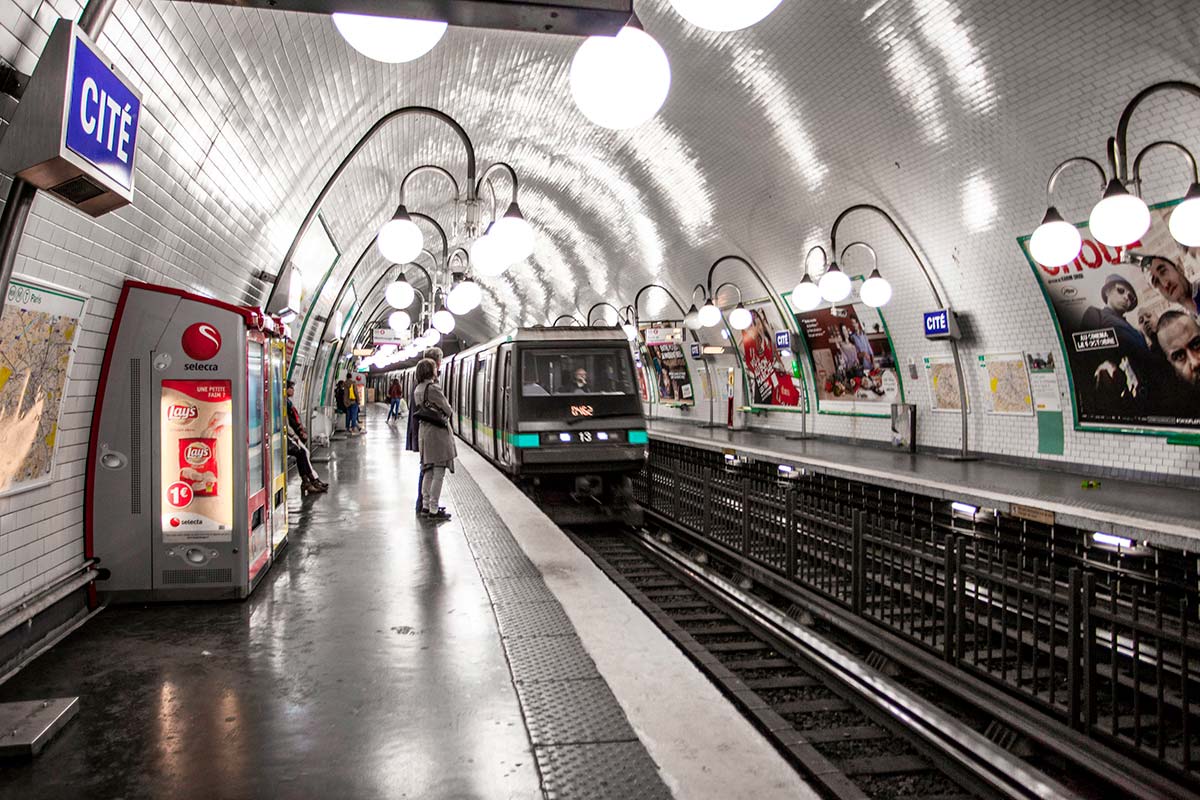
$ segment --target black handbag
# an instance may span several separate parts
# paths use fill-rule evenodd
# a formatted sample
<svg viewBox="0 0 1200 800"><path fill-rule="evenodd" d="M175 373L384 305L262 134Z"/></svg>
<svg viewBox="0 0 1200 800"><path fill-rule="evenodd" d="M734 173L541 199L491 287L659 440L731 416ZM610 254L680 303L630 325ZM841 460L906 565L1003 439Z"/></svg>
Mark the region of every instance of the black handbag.
<svg viewBox="0 0 1200 800"><path fill-rule="evenodd" d="M425 422L440 428L448 428L448 422L442 413L434 407L429 405L423 393L422 402L412 413L419 422Z"/></svg>

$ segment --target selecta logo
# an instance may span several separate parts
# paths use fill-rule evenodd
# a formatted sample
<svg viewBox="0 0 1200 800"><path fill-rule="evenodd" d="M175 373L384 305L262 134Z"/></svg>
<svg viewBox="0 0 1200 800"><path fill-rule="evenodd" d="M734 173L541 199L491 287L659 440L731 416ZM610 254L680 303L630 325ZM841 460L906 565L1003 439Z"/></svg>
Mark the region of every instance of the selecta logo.
<svg viewBox="0 0 1200 800"><path fill-rule="evenodd" d="M217 355L221 347L222 341L218 330L212 324L202 322L192 324L183 332L181 344L184 351L188 357L198 361L209 361Z"/></svg>
<svg viewBox="0 0 1200 800"><path fill-rule="evenodd" d="M212 451L208 445L201 443L193 443L186 448L184 457L187 462L193 465L202 465L211 459Z"/></svg>
<svg viewBox="0 0 1200 800"><path fill-rule="evenodd" d="M176 517L172 517L170 520L171 527L177 527L181 524L180 519Z"/></svg>
<svg viewBox="0 0 1200 800"><path fill-rule="evenodd" d="M167 417L168 421L186 421L198 418L198 410L196 406L185 404L171 404L167 410Z"/></svg>

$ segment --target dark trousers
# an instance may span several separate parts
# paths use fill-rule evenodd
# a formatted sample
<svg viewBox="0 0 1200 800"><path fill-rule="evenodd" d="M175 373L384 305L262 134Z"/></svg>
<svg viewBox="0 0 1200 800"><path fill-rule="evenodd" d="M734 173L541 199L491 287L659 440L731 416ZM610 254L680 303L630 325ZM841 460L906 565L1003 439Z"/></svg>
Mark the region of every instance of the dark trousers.
<svg viewBox="0 0 1200 800"><path fill-rule="evenodd" d="M423 510L423 502L422 487L426 471L426 467L422 463L418 479L418 488L416 506L416 511L419 512Z"/></svg>
<svg viewBox="0 0 1200 800"><path fill-rule="evenodd" d="M311 481L315 479L315 471L312 466L308 449L302 444L294 440L289 438L287 450L288 454L296 458L298 472L304 481Z"/></svg>

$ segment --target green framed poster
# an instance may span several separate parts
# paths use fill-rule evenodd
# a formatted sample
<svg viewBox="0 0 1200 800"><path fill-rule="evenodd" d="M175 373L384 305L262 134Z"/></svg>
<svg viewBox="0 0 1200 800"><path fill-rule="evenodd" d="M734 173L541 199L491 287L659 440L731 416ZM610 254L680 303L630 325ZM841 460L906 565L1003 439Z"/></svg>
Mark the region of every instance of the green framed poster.
<svg viewBox="0 0 1200 800"><path fill-rule="evenodd" d="M1085 222L1076 224L1082 238L1082 250L1072 262L1058 268L1038 264L1029 251L1029 235L1016 239L1038 283L1053 320L1066 367L1075 429L1161 436L1200 430L1200 299L1200 252L1180 247L1168 230L1170 213L1179 200L1151 206L1151 226L1140 240L1126 247L1109 247L1093 239Z"/></svg>

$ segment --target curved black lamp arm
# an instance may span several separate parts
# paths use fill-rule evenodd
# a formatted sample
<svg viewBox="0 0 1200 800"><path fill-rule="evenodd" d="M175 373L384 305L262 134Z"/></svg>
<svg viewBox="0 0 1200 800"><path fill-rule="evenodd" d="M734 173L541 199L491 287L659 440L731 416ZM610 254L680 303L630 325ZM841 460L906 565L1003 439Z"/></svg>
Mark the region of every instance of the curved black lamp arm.
<svg viewBox="0 0 1200 800"><path fill-rule="evenodd" d="M1200 183L1200 173L1197 166L1197 160L1188 148L1179 143L1172 140L1158 140L1144 147L1135 158L1132 171L1134 184L1140 196L1140 172L1142 161L1152 150L1163 147L1169 147L1179 150L1190 164L1192 175L1192 183Z"/></svg>
<svg viewBox="0 0 1200 800"><path fill-rule="evenodd" d="M266 307L270 306L287 265L293 258L299 244L315 219L320 208L334 185L353 159L374 136L389 122L402 116L417 115L431 116L446 123L462 141L467 153L467 182L469 198L473 200L476 181L476 160L474 146L464 128L450 116L436 109L422 106L408 106L389 112L378 119L348 152L321 189L301 224L280 265L268 296Z"/></svg>
<svg viewBox="0 0 1200 800"><path fill-rule="evenodd" d="M440 224L433 218L425 214L418 212L408 212L412 218L424 220L431 224L436 230L439 236L442 247L442 260L439 265L440 266L445 264L447 260L449 251L447 238L444 230Z"/></svg>
<svg viewBox="0 0 1200 800"><path fill-rule="evenodd" d="M743 299L743 295L742 291L738 285L731 281L726 281L717 286L712 292L710 299L715 304L720 291L726 287L730 287L734 288L738 295L738 303L742 305Z"/></svg>
<svg viewBox="0 0 1200 800"><path fill-rule="evenodd" d="M1128 127L1133 114L1137 107L1151 95L1165 91L1183 91L1200 99L1200 85L1184 81L1164 81L1146 87L1131 99L1122 112L1118 123L1115 140L1115 147L1110 149L1110 160L1114 161L1113 166L1114 176L1124 182L1128 180Z"/></svg>
<svg viewBox="0 0 1200 800"><path fill-rule="evenodd" d="M783 301L757 266L747 259L736 255L726 255L717 259L711 266L708 272L705 286L708 292L709 300L715 303L716 298L712 288L713 275L718 266L726 261L736 261L747 267L759 282L767 293L768 298L775 307L787 329L794 333L799 333L796 321L787 308ZM739 299L741 296L741 291L739 287Z"/></svg>
<svg viewBox="0 0 1200 800"><path fill-rule="evenodd" d="M449 181L453 189L453 195L456 200L459 198L460 189L457 181L449 171L442 167L437 165L427 164L412 169L405 175L401 182L399 193L399 204L403 207L406 203L406 190L408 181L413 178L421 174L433 172L440 175Z"/></svg>
<svg viewBox="0 0 1200 800"><path fill-rule="evenodd" d="M876 251L868 243L861 241L854 241L844 247L838 259L845 263L845 259L846 253L856 246L864 248L870 253L872 260L872 269L878 269L878 259Z"/></svg>
<svg viewBox="0 0 1200 800"><path fill-rule="evenodd" d="M552 322L551 327L557 327L559 322L565 319L575 323L578 326L583 326L573 314L561 314Z"/></svg>
<svg viewBox="0 0 1200 800"><path fill-rule="evenodd" d="M461 256L464 268L463 272L469 272L470 268L470 260L469 251L464 247L460 245L451 249L447 258L447 266L451 268L454 266L454 261L456 256Z"/></svg>
<svg viewBox="0 0 1200 800"><path fill-rule="evenodd" d="M475 187L475 195L477 196L482 190L483 185L494 171L501 170L507 172L512 184L511 198L510 202L514 203L517 201L518 189L518 180L517 175L512 166L505 162L495 162L486 168Z"/></svg>
<svg viewBox="0 0 1200 800"><path fill-rule="evenodd" d="M613 310L617 316L617 325L622 321L622 314L620 310L612 304L605 301L600 301L591 306L588 311L586 317L588 326L592 326L592 313L598 308L605 306Z"/></svg>
<svg viewBox="0 0 1200 800"><path fill-rule="evenodd" d="M706 286L702 283L698 283L691 290L690 299L694 307L695 303L695 296L697 288L701 291L704 300L708 300Z"/></svg>
<svg viewBox="0 0 1200 800"><path fill-rule="evenodd" d="M879 207L872 204L857 204L847 208L840 213L833 224L830 233L831 250L837 253L837 231L844 219L854 212L862 210L870 211L883 218L900 238L910 254L918 265L929 286L939 308L945 307L942 296L933 279L931 270L908 237L888 212Z"/></svg>
<svg viewBox="0 0 1200 800"><path fill-rule="evenodd" d="M636 294L632 305L633 313L633 320L635 325L640 318L638 310L641 298L644 293L653 288L657 288L664 291L683 316L687 316L687 312L682 306L674 294L666 287L660 284L655 283L651 283L640 288Z"/></svg>
<svg viewBox="0 0 1200 800"><path fill-rule="evenodd" d="M1095 160L1084 156L1074 156L1063 161L1056 166L1048 178L1046 193L1048 207L1054 207L1053 198L1053 193L1058 179L1065 170L1075 164L1089 164L1097 170L1101 177L1101 191L1102 193L1108 181L1104 168Z"/></svg>

